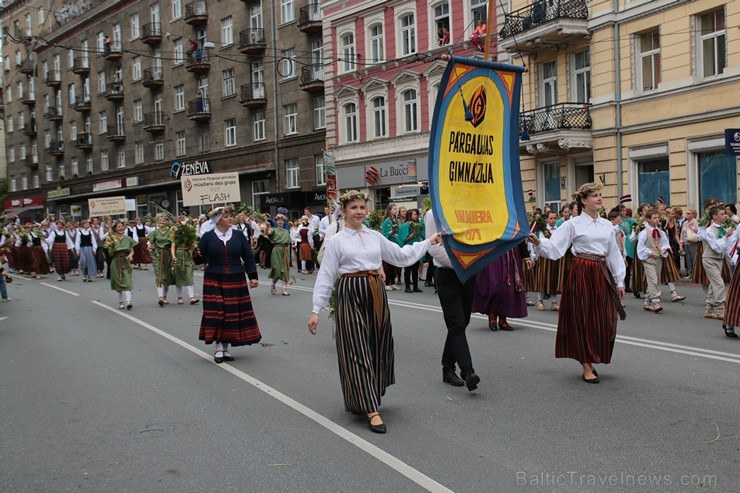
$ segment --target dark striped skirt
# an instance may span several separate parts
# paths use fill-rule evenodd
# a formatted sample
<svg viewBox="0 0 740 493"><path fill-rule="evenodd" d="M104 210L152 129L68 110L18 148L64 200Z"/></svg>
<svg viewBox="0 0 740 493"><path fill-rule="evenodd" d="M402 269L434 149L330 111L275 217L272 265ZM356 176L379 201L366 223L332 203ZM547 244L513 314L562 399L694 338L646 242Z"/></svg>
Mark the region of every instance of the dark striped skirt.
<svg viewBox="0 0 740 493"><path fill-rule="evenodd" d="M675 282L681 278L680 272L671 253L667 257L663 258L661 274L660 275L660 284L666 284Z"/></svg>
<svg viewBox="0 0 740 493"><path fill-rule="evenodd" d="M208 344L219 342L229 343L234 346L250 345L261 341L261 334L255 317L247 284L245 273L229 274L217 274L206 272L204 276L203 287L203 311L199 335L199 339Z"/></svg>
<svg viewBox="0 0 740 493"><path fill-rule="evenodd" d="M42 246L34 246L31 250L31 260L30 271L35 273L38 275L44 275L50 273L50 268L47 256Z"/></svg>
<svg viewBox="0 0 740 493"><path fill-rule="evenodd" d="M560 272L560 260L554 261L543 257L539 257L534 268L534 287L530 291L539 293L543 293L547 295L554 295L558 293Z"/></svg>
<svg viewBox="0 0 740 493"><path fill-rule="evenodd" d="M632 266L632 276L631 283L632 291L636 293L640 292L645 293L647 292L647 283L643 265L642 261L635 255Z"/></svg>
<svg viewBox="0 0 740 493"><path fill-rule="evenodd" d="M560 260L559 270L558 277L558 285L557 292L562 293L565 285L565 281L572 265L574 257L570 249L568 249L565 254Z"/></svg>
<svg viewBox="0 0 740 493"><path fill-rule="evenodd" d="M365 273L345 274L336 282L336 304L335 315L337 352L341 386L346 410L357 414L377 412L387 387L395 383L394 364L394 346L391 321L383 281L377 273L371 271Z"/></svg>
<svg viewBox="0 0 740 493"><path fill-rule="evenodd" d="M526 292L537 292L536 285L536 265L528 270L524 263L522 263L522 270L524 290Z"/></svg>
<svg viewBox="0 0 740 493"><path fill-rule="evenodd" d="M694 263L694 268L692 274L692 282L707 286L709 283L702 261L703 251L703 242L699 241L697 244L697 248ZM725 283L726 284L731 282L732 275L729 263L726 258L723 260L722 271L722 277Z"/></svg>
<svg viewBox="0 0 740 493"><path fill-rule="evenodd" d="M612 299L611 288L598 261L575 258L566 279L559 310L556 343L556 358L571 358L583 363L610 363L616 334L617 320L617 313Z"/></svg>
<svg viewBox="0 0 740 493"><path fill-rule="evenodd" d="M32 257L31 259L32 252L31 247L27 246L20 246L18 247L14 247L13 254L13 268L19 271L24 272L31 272L32 262Z"/></svg>
<svg viewBox="0 0 740 493"><path fill-rule="evenodd" d="M134 246L134 255L132 263L135 264L148 264L152 263L152 258L147 245L148 241L146 238L140 238L137 245Z"/></svg>
<svg viewBox="0 0 740 493"><path fill-rule="evenodd" d="M72 265L72 259L66 243L54 243L52 248L51 255L54 262L55 272L59 275L63 275L71 271Z"/></svg>
<svg viewBox="0 0 740 493"><path fill-rule="evenodd" d="M735 327L740 325L740 265L736 265L726 296L725 311L723 322L725 325Z"/></svg>

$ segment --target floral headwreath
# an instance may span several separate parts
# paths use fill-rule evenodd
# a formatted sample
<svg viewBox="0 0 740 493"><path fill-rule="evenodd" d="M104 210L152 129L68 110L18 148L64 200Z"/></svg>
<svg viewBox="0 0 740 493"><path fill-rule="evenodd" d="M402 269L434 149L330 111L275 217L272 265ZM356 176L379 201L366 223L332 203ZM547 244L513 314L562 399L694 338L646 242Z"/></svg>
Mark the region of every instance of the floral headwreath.
<svg viewBox="0 0 740 493"><path fill-rule="evenodd" d="M233 214L235 208L231 205L220 207L212 208L208 213L208 217L213 220L215 217L220 216L224 214Z"/></svg>
<svg viewBox="0 0 740 493"><path fill-rule="evenodd" d="M368 203L369 199L368 194L355 190L350 190L340 196L339 200L343 207L348 203L354 200L362 200Z"/></svg>
<svg viewBox="0 0 740 493"><path fill-rule="evenodd" d="M586 183L581 186L578 191L571 194L572 199L581 201L586 198L591 194L598 191L602 190L603 188L602 184L592 183Z"/></svg>

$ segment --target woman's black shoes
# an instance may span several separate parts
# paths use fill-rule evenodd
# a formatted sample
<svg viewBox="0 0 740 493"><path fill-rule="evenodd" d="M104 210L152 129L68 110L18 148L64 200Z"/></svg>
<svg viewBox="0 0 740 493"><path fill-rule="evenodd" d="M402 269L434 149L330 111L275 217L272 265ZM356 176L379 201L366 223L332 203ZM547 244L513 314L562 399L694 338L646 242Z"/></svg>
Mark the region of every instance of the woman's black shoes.
<svg viewBox="0 0 740 493"><path fill-rule="evenodd" d="M468 390L471 391L477 389L477 386L480 381L480 377L475 373L471 371L471 372L467 374L464 378L465 384Z"/></svg>
<svg viewBox="0 0 740 493"><path fill-rule="evenodd" d="M738 336L735 332L733 326L728 326L723 324L723 328L726 336L730 338L738 338Z"/></svg>
<svg viewBox="0 0 740 493"><path fill-rule="evenodd" d="M219 350L214 353L214 359L215 363L220 364L224 361L224 355L223 351Z"/></svg>
<svg viewBox="0 0 740 493"><path fill-rule="evenodd" d="M460 387L465 385L465 381L456 374L455 370L443 370L443 383L447 383L451 385Z"/></svg>
<svg viewBox="0 0 740 493"><path fill-rule="evenodd" d="M223 351L223 360L226 361L235 361L235 358L227 351Z"/></svg>
<svg viewBox="0 0 740 493"><path fill-rule="evenodd" d="M368 416L368 424L371 431L375 433L382 434L386 433L387 430L385 424L381 422L380 424L374 425L372 422L373 418L380 417L379 413L374 413L370 416Z"/></svg>
<svg viewBox="0 0 740 493"><path fill-rule="evenodd" d="M598 376L593 377L595 378L588 379L584 374L583 377L582 376L584 382L592 384L598 384L599 382L600 381Z"/></svg>

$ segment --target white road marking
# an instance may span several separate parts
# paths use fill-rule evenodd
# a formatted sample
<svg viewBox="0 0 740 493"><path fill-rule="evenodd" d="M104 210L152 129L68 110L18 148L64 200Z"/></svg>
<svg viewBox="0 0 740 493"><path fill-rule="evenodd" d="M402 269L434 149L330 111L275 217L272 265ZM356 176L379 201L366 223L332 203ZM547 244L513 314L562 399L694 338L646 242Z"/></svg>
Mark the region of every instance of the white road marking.
<svg viewBox="0 0 740 493"><path fill-rule="evenodd" d="M9 317L0 317L0 321L2 321L8 318Z"/></svg>
<svg viewBox="0 0 740 493"><path fill-rule="evenodd" d="M75 296L80 296L79 294L59 287L54 285L43 282L40 283L40 285L46 286L66 293Z"/></svg>
<svg viewBox="0 0 740 493"><path fill-rule="evenodd" d="M387 465L428 491L436 493L453 493L450 489L428 477L399 459L358 436L308 407L283 394L251 376L226 363L217 366L284 404ZM213 361L211 355L189 344L150 324L98 301L91 301L92 303L123 317L157 334L208 361Z"/></svg>

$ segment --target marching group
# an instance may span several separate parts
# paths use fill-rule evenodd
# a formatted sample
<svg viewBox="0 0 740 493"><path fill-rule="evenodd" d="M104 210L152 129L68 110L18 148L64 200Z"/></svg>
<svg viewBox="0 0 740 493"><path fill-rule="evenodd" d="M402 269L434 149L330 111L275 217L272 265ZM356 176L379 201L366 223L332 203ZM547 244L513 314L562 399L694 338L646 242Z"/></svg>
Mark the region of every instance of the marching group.
<svg viewBox="0 0 740 493"><path fill-rule="evenodd" d="M302 217L291 223L282 209L275 217L249 210L238 212L231 206L213 208L208 217L194 218L162 214L145 222L93 218L75 223L49 219L37 224L7 224L3 231L1 253L12 271L25 273L36 279L54 271L61 282L69 275L80 275L86 283L108 275L120 309L132 309L132 270L153 267L159 307L167 306L169 286L176 286L178 304L184 304L183 286L190 304L201 302L194 292L194 272L199 264L204 271L200 340L215 345L214 362L233 361L228 347L255 344L262 339L248 290L258 287L258 266L269 271L271 294L289 295L292 265L304 276L318 269L308 330L317 333L320 312L329 306L334 320L341 386L346 411L366 415L371 431L382 434L387 430L380 414L381 397L395 381L393 336L387 293L403 282L406 293L418 293L420 280L438 293L447 330L442 356L443 382L475 391L479 383L465 333L472 312L486 314L490 330L513 330L507 319L526 317L528 304L544 312L546 299L558 314L556 357L576 359L582 366L582 379L590 384L601 381L593 364L610 364L616 333L617 317L626 318L623 300L625 289L645 298L644 309L657 314L662 311L660 285L667 285L673 302L683 301L674 282L689 276L706 288L706 318L722 320L725 335L736 339L734 328L740 321L740 275L735 268L740 240L739 219L733 206L707 200L701 220L695 211L666 208L662 203L639 205L636 215L621 205L606 213L598 184L584 184L561 211L533 209L529 238L463 283L457 276L437 231L433 212L389 205L382 216L369 210L368 195L353 190L342 195L334 213L327 206L321 219L306 208ZM0 286L4 300L8 298L3 281ZM536 293L536 300L527 300L527 292Z"/></svg>

